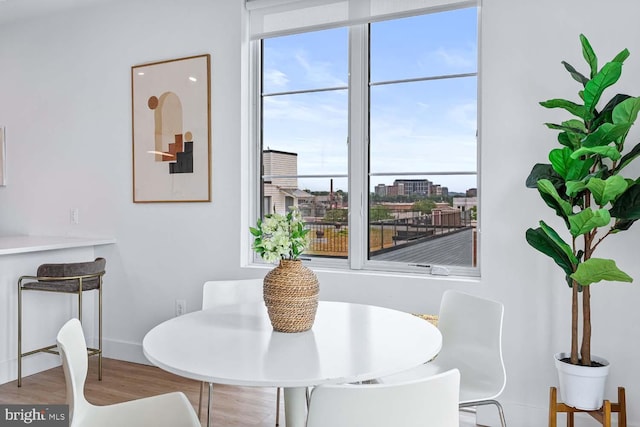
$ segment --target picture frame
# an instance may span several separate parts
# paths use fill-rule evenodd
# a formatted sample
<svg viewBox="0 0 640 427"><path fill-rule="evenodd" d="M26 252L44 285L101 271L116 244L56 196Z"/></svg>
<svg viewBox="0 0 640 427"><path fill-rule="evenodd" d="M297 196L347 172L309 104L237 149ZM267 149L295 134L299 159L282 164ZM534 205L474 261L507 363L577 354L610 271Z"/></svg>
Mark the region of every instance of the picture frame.
<svg viewBox="0 0 640 427"><path fill-rule="evenodd" d="M5 127L0 126L0 187L5 187L7 182L6 165L6 150Z"/></svg>
<svg viewBox="0 0 640 427"><path fill-rule="evenodd" d="M131 66L133 181L133 203L180 202L211 202L211 157L210 54L206 54Z"/></svg>

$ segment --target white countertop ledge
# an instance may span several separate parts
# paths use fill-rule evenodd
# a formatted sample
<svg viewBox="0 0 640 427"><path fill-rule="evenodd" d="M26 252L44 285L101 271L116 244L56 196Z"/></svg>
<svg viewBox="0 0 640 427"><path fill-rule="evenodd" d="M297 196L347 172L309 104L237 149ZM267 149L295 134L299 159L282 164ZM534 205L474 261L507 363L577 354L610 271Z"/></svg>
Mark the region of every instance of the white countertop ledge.
<svg viewBox="0 0 640 427"><path fill-rule="evenodd" d="M82 247L113 244L116 242L113 238L70 237L62 236L32 236L21 235L17 236L0 236L0 255L8 255L33 252Z"/></svg>

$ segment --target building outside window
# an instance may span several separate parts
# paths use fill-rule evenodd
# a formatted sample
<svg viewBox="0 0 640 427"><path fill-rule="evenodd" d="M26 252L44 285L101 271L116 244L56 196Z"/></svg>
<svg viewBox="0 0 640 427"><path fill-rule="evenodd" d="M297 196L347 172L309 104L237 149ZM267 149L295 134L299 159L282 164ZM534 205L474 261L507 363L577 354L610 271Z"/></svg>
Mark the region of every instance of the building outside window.
<svg viewBox="0 0 640 427"><path fill-rule="evenodd" d="M440 273L478 275L478 266L477 73L477 37L478 7L466 3L461 7L453 7L438 11L332 28L259 38L255 41L256 67L259 83L256 91L256 140L253 145L262 165L258 183L262 209L256 216L298 207L312 233L311 245L305 256L311 263L346 268L430 273L436 265Z"/></svg>

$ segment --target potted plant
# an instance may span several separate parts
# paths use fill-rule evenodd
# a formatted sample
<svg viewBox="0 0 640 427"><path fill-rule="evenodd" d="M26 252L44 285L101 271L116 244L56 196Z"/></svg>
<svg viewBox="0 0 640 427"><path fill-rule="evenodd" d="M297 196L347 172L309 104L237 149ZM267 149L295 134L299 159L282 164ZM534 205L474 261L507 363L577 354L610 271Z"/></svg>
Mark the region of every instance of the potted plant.
<svg viewBox="0 0 640 427"><path fill-rule="evenodd" d="M278 332L302 332L310 329L313 325L318 304L319 282L314 272L310 269L303 265L299 257L309 245L309 229L305 228L300 212L295 208L283 215L278 213L264 215L264 219L258 219L256 227L250 227L250 232L254 237L253 248L262 258L271 263L279 262L278 266L271 270L264 278L263 294L269 317L274 330Z"/></svg>
<svg viewBox="0 0 640 427"><path fill-rule="evenodd" d="M558 132L559 147L551 150L548 156L550 164L535 164L526 182L528 188L537 188L542 199L562 220L564 233L557 231L543 220L538 228L529 228L526 232L526 240L533 248L550 257L563 271L572 296L571 333L571 350L569 354L560 353L555 356L559 373L561 397L566 404L581 409L598 409L602 404L608 361L591 355L590 285L602 281L632 282L632 278L617 267L615 260L596 257L595 252L603 241L620 232L628 230L640 216L640 179L630 179L623 176L628 167L640 154L640 143L626 151L625 140L640 111L640 98L616 93L608 103L601 102L602 94L617 82L621 74L623 62L630 55L626 48L599 69L597 57L586 37L580 34L583 56L590 69L586 76L565 61L561 62L572 78L580 84L577 101L553 99L539 103L546 108L561 108L573 117L560 123L546 123L547 127ZM594 378L597 384L594 396L586 396L588 378ZM571 389L571 377L580 383L576 392ZM581 345L578 346L580 330L582 334ZM569 377L564 376L565 371L569 372Z"/></svg>

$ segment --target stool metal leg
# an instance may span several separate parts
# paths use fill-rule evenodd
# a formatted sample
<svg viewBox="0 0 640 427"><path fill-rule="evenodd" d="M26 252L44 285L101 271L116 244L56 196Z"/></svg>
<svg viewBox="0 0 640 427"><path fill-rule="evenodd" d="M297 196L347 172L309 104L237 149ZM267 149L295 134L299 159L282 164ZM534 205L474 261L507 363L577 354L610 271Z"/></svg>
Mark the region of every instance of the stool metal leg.
<svg viewBox="0 0 640 427"><path fill-rule="evenodd" d="M78 318L81 324L82 324L82 297L83 285L82 280L81 278L79 282L78 295Z"/></svg>
<svg viewBox="0 0 640 427"><path fill-rule="evenodd" d="M18 387L21 387L22 373L22 299L21 278L18 282L18 351L18 374L18 384L17 382Z"/></svg>
<svg viewBox="0 0 640 427"><path fill-rule="evenodd" d="M87 348L89 357L98 354L98 379L102 381L103 355L102 340L103 336L102 321L102 288L104 271L92 271L87 274L72 276L67 276L55 274L51 275L46 273L53 271L58 273L61 269L52 269L63 264L43 264L38 269L38 276L21 276L18 281L18 297L17 366L17 385L21 388L23 372L22 366L23 358L41 352L59 355L56 344L29 351L23 352L22 332L23 326L23 290L30 290L70 294L77 292L77 301L78 305L77 312L78 319L82 322L84 282L88 280L97 280L98 300L98 345ZM75 288L70 291L63 282L71 282L76 281L78 287L76 292ZM88 285L89 290L96 289L95 283ZM100 261L104 264L104 259L96 258L96 262ZM45 274L40 273L43 266ZM51 286L43 286L49 282ZM31 279L34 283L28 282ZM80 263L85 268L84 263Z"/></svg>
<svg viewBox="0 0 640 427"><path fill-rule="evenodd" d="M99 351L98 358L98 378L100 382L102 379L102 360L103 356L102 339L102 276L100 276L99 281L98 293L99 305L98 309L99 313L99 340L98 347Z"/></svg>

